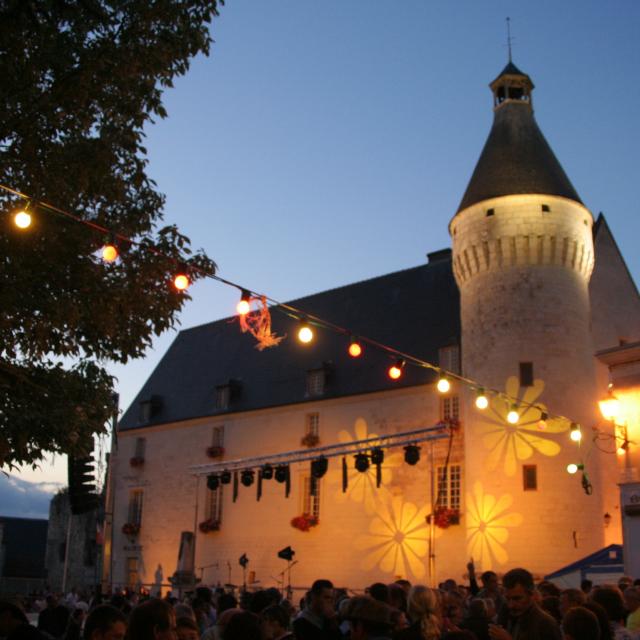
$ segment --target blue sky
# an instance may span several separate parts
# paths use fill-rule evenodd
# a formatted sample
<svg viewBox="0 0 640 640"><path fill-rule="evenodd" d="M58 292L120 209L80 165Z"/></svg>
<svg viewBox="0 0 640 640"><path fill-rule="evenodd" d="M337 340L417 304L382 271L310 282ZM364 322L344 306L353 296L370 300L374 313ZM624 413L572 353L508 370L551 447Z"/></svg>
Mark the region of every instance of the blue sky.
<svg viewBox="0 0 640 640"><path fill-rule="evenodd" d="M148 128L149 171L167 197L165 221L175 224L218 263L221 275L281 301L420 264L428 252L450 246L447 225L458 206L492 123L492 102L488 84L507 63L505 16L511 16L514 63L534 79L533 102L537 121L586 206L595 214L603 210L636 281L640 278L640 214L636 189L640 179L640 84L637 80L640 67L640 4L635 0L595 1L413 0L392 3L358 0L229 1L214 24L212 56L195 60L187 76L178 80L164 98L170 117ZM213 282L198 283L180 319L184 328L232 314L238 292ZM144 360L111 368L126 409L176 334L168 333L159 338ZM64 481L64 465L59 462L20 475L25 480Z"/></svg>

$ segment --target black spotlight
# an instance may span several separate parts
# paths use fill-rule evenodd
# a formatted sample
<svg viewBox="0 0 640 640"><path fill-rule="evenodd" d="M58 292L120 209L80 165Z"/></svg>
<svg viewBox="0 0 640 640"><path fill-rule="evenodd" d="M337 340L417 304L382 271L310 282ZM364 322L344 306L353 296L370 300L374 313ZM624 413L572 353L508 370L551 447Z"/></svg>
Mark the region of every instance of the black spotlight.
<svg viewBox="0 0 640 640"><path fill-rule="evenodd" d="M369 459L366 453L359 453L354 456L355 460L355 466L356 470L362 473L366 472L369 467Z"/></svg>
<svg viewBox="0 0 640 640"><path fill-rule="evenodd" d="M319 479L323 477L326 473L328 469L328 460L325 456L321 456L311 462L311 473L314 478Z"/></svg>
<svg viewBox="0 0 640 640"><path fill-rule="evenodd" d="M404 447L405 453L404 458L406 463L410 465L416 465L420 458L420 448L416 445L408 445Z"/></svg>
<svg viewBox="0 0 640 640"><path fill-rule="evenodd" d="M249 562L249 560L247 556L246 553L243 553L239 559L238 561L240 566L241 566L245 569Z"/></svg>
<svg viewBox="0 0 640 640"><path fill-rule="evenodd" d="M269 480L273 478L274 471L272 466L269 464L265 464L262 468L262 478L266 480Z"/></svg>
<svg viewBox="0 0 640 640"><path fill-rule="evenodd" d="M276 467L274 475L275 479L278 483L285 483L287 476L287 471L288 469L286 465L280 465Z"/></svg>
<svg viewBox="0 0 640 640"><path fill-rule="evenodd" d="M220 478L220 482L223 484L230 484L231 482L231 473L229 470L225 470L221 473Z"/></svg>
<svg viewBox="0 0 640 640"><path fill-rule="evenodd" d="M278 558L285 559L283 560L291 561L294 555L295 555L295 551L290 547L292 546L289 546L285 548L280 550L277 554Z"/></svg>
<svg viewBox="0 0 640 640"><path fill-rule="evenodd" d="M377 447L372 450L370 455L371 459L371 463L375 465L381 465L384 461L384 450L378 447Z"/></svg>
<svg viewBox="0 0 640 640"><path fill-rule="evenodd" d="M207 477L207 488L212 491L214 491L219 488L220 480L219 476L212 474Z"/></svg>
<svg viewBox="0 0 640 640"><path fill-rule="evenodd" d="M248 487L252 485L254 481L254 471L250 469L244 469L241 474L241 482L243 486Z"/></svg>

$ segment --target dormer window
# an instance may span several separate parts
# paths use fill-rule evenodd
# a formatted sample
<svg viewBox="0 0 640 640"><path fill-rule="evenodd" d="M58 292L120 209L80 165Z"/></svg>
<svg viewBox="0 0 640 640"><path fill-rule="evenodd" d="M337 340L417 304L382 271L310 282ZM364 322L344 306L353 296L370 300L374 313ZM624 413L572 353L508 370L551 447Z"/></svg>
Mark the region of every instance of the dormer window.
<svg viewBox="0 0 640 640"><path fill-rule="evenodd" d="M439 366L444 370L456 374L460 374L461 370L460 363L460 349L458 344L453 344L439 349Z"/></svg>
<svg viewBox="0 0 640 640"><path fill-rule="evenodd" d="M215 410L222 411L228 410L233 403L240 397L241 389L241 383L237 380L230 380L215 387Z"/></svg>
<svg viewBox="0 0 640 640"><path fill-rule="evenodd" d="M139 404L139 421L144 424L151 422L162 410L162 396L153 395L149 399L141 401Z"/></svg>
<svg viewBox="0 0 640 640"><path fill-rule="evenodd" d="M306 392L307 396L320 396L324 394L326 382L326 372L324 368L321 368L308 371L306 381Z"/></svg>

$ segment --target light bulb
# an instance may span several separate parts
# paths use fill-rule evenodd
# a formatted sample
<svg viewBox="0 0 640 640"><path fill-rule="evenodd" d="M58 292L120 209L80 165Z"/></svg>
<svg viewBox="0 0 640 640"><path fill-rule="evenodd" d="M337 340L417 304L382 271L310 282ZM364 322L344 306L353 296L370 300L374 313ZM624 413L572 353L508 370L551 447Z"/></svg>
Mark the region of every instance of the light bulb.
<svg viewBox="0 0 640 640"><path fill-rule="evenodd" d="M576 442L580 442L582 437L582 434L580 428L576 423L572 423L571 426L570 437L572 441Z"/></svg>
<svg viewBox="0 0 640 640"><path fill-rule="evenodd" d="M578 469L578 465L574 463L569 463L571 464L568 464L566 469L568 473L573 475L573 474L577 473Z"/></svg>
<svg viewBox="0 0 640 640"><path fill-rule="evenodd" d="M32 222L32 218L30 214L27 210L21 210L15 214L14 218L14 222L17 227L21 229L26 229L30 226Z"/></svg>
<svg viewBox="0 0 640 640"><path fill-rule="evenodd" d="M489 400L485 394L483 389L479 389L475 400L475 404L478 409L482 410L486 409L489 405Z"/></svg>
<svg viewBox="0 0 640 640"><path fill-rule="evenodd" d="M305 322L303 322L298 331L298 337L299 341L306 344L310 343L313 339L314 335L313 331L309 325Z"/></svg>
<svg viewBox="0 0 640 640"><path fill-rule="evenodd" d="M445 375L441 374L441 375L437 383L437 388L440 393L447 393L450 389L451 386L449 381Z"/></svg>
<svg viewBox="0 0 640 640"><path fill-rule="evenodd" d="M174 278L173 282L176 289L180 291L184 291L189 287L190 283L188 276L182 273L178 273Z"/></svg>
<svg viewBox="0 0 640 640"><path fill-rule="evenodd" d="M360 343L353 338L348 348L348 352L351 357L355 358L359 357L362 353L362 347Z"/></svg>
<svg viewBox="0 0 640 640"><path fill-rule="evenodd" d="M516 405L512 405L507 415L507 420L510 424L514 425L518 423L519 419L519 413L518 413Z"/></svg>
<svg viewBox="0 0 640 640"><path fill-rule="evenodd" d="M402 375L403 369L405 364L403 360L399 360L388 369L388 376L393 380L399 379Z"/></svg>
<svg viewBox="0 0 640 640"><path fill-rule="evenodd" d="M245 290L242 290L241 296L240 300L236 306L237 313L242 316L247 315L250 311L250 300L251 296L249 292Z"/></svg>
<svg viewBox="0 0 640 640"><path fill-rule="evenodd" d="M617 448L617 454L621 456L626 454L626 449L622 446L621 446Z"/></svg>
<svg viewBox="0 0 640 640"><path fill-rule="evenodd" d="M118 255L118 251L116 246L112 243L108 243L103 246L102 251L102 259L106 262L113 262L117 259Z"/></svg>
<svg viewBox="0 0 640 640"><path fill-rule="evenodd" d="M548 416L547 412L543 411L541 411L541 415L539 420L537 424L538 429L542 431L547 429L547 422Z"/></svg>

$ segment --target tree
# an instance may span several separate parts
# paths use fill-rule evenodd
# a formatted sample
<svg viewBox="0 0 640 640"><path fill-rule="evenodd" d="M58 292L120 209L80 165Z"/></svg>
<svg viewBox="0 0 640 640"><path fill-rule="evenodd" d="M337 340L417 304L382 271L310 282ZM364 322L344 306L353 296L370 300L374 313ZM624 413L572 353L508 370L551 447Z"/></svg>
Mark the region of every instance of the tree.
<svg viewBox="0 0 640 640"><path fill-rule="evenodd" d="M83 454L91 434L102 432L111 412L112 380L104 368L105 361L123 362L142 356L154 337L176 324L178 313L189 296L172 288L169 281L178 264L185 264L194 280L216 268L203 251L191 252L189 240L173 225L161 226L164 198L147 174L144 127L167 115L162 103L163 89L171 87L174 77L185 74L194 55L210 53L209 25L222 0L0 0L0 183L35 197L34 224L27 232L16 229L10 215L19 203L15 196L2 191L0 201L0 468L39 461L44 451ZM96 255L105 238L87 227L37 204L50 203L136 241L132 244L120 242L121 260L105 265Z"/></svg>

